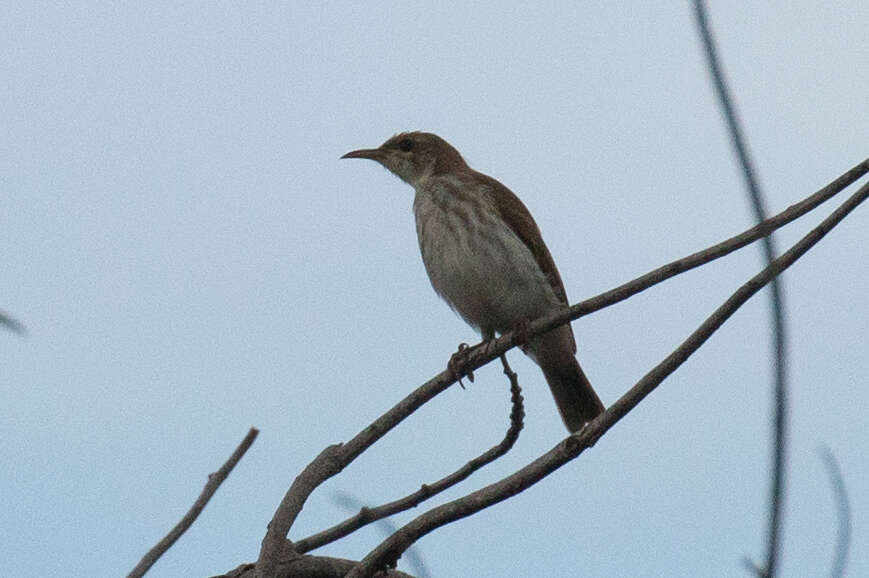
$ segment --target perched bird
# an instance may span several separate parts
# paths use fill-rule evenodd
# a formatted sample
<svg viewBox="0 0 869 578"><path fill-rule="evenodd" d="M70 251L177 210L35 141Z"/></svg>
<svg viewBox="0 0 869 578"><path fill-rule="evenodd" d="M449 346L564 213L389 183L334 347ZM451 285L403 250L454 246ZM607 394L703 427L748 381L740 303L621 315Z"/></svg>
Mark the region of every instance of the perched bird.
<svg viewBox="0 0 869 578"><path fill-rule="evenodd" d="M392 137L378 148L357 150L345 154L342 158L362 158L375 160L415 189L413 207L419 244L426 270L435 291L469 324L480 331L485 340L493 339L496 333L505 333L556 309L568 306L564 285L552 257L530 212L514 193L495 179L470 168L456 149L437 135L423 132L407 132ZM528 340L523 349L540 367L550 387L563 420L569 431L574 432L604 411L604 407L575 358L576 346L571 326L567 324Z"/></svg>

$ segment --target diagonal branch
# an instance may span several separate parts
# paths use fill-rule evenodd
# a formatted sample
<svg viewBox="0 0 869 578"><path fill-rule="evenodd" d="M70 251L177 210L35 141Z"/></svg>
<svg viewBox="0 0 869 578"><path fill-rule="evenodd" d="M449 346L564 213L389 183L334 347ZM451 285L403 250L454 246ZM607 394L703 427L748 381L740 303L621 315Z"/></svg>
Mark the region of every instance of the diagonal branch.
<svg viewBox="0 0 869 578"><path fill-rule="evenodd" d="M548 452L512 475L463 497L430 510L410 522L370 552L345 578L359 578L372 576L377 570L392 566L406 549L422 536L445 524L471 515L521 492L575 458L588 448L636 406L708 340L710 336L752 296L803 255L853 210L869 196L869 184L862 187L798 242L737 290L675 350L637 382L633 387L602 414L577 433L565 439Z"/></svg>
<svg viewBox="0 0 869 578"><path fill-rule="evenodd" d="M133 570L128 574L127 578L138 578L144 575L151 567L175 542L192 524L205 507L210 499L253 443L259 432L256 428L251 428L245 437L230 457L218 471L209 475L209 479L200 495L190 509L176 526L146 554Z"/></svg>
<svg viewBox="0 0 869 578"><path fill-rule="evenodd" d="M272 578L282 553L288 545L286 536L311 492L322 483L338 473L382 437L417 409L456 382L457 377L449 368L427 381L369 425L347 443L329 446L312 461L293 482L274 515L262 544L257 565L259 578ZM799 203L734 237L707 249L668 264L616 288L581 302L564 311L551 314L529 324L523 332L523 340L538 335L558 326L616 303L674 276L726 255L763 237L809 212L869 172L868 158L825 187ZM508 333L488 343L486 347L472 347L463 368L465 374L477 369L515 346L516 336Z"/></svg>
<svg viewBox="0 0 869 578"><path fill-rule="evenodd" d="M524 412L523 399L516 375L507 364L506 357L502 356L504 371L510 381L511 405L510 425L502 441L482 454L469 461L460 468L432 484L423 484L420 489L409 495L374 508L363 508L354 516L330 528L295 542L295 548L298 553L305 553L337 540L368 524L414 507L466 479L476 471L507 453L513 446L523 426Z"/></svg>

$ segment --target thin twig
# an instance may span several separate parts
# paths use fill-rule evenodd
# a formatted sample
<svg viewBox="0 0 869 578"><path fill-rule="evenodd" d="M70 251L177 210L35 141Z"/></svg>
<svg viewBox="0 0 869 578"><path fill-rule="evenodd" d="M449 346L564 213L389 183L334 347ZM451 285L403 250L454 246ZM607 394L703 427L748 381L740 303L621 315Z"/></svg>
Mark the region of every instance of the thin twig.
<svg viewBox="0 0 869 578"><path fill-rule="evenodd" d="M218 471L209 475L209 479L200 495L190 509L176 526L144 556L134 569L128 574L128 578L137 578L143 576L151 567L175 542L192 524L205 507L210 499L253 443L259 432L256 428L251 428L245 437L230 457Z"/></svg>
<svg viewBox="0 0 869 578"><path fill-rule="evenodd" d="M4 326L11 331L20 335L26 334L26 330L23 324L14 318L10 315L1 310L0 311L0 326Z"/></svg>
<svg viewBox="0 0 869 578"><path fill-rule="evenodd" d="M774 278L770 285L770 290L775 368L774 378L773 461L770 491L770 512L767 542L767 557L764 575L773 578L776 574L780 549L783 507L784 503L787 448L788 389L787 384L787 336L784 315L783 291L780 278ZM764 222L767 213L764 200L747 147L741 126L717 53L717 48L710 29L704 0L694 0L696 19L716 93L723 113L757 221ZM762 240L762 247L766 262L771 263L775 256L774 238L770 235Z"/></svg>
<svg viewBox="0 0 869 578"><path fill-rule="evenodd" d="M275 512L262 543L257 565L257 573L260 578L272 578L284 550L292 546L285 538L311 492L319 485L339 472L373 444L419 408L456 382L458 377L450 368L429 380L387 411L345 444L332 445L323 450L302 472L294 481ZM782 212L734 237L697 253L670 263L623 285L572 306L568 311L553 313L528 324L519 340L532 337L616 303L674 276L726 255L768 234L807 213L851 184L869 171L868 158L819 191ZM516 345L517 336L509 333L487 343L486 347L472 347L463 366L464 374L479 368Z"/></svg>
<svg viewBox="0 0 869 578"><path fill-rule="evenodd" d="M710 336L752 296L803 255L855 208L869 196L869 183L861 188L798 242L737 290L677 348L643 377L625 394L603 413L579 431L561 442L551 450L510 476L461 498L434 508L413 520L374 549L345 578L371 577L377 570L392 566L404 550L424 535L443 525L468 516L519 493L550 474L594 444L607 431L635 407L708 340Z"/></svg>
<svg viewBox="0 0 869 578"><path fill-rule="evenodd" d="M425 484L417 491L400 499L375 507L364 507L354 516L332 527L300 540L294 542L296 552L303 553L335 541L370 523L412 508L466 479L476 471L507 453L514 445L523 426L524 414L524 406L518 379L507 363L506 356L501 355L504 371L510 381L511 403L510 425L502 441L470 461L454 472L431 484Z"/></svg>
<svg viewBox="0 0 869 578"><path fill-rule="evenodd" d="M512 369L507 361L506 354L502 354L500 358L502 362L503 372L507 376L510 383L511 399L511 405L510 426L504 440L502 441L502 445L509 444L504 453L509 450L518 438L520 432L524 426L524 402L518 380L518 376Z"/></svg>
<svg viewBox="0 0 869 578"><path fill-rule="evenodd" d="M844 480L840 466L830 447L824 447L820 449L821 458L827 467L830 478L834 498L837 507L838 521L838 527L835 551L830 576L836 578L844 576L847 563L851 539L852 525L849 500Z"/></svg>

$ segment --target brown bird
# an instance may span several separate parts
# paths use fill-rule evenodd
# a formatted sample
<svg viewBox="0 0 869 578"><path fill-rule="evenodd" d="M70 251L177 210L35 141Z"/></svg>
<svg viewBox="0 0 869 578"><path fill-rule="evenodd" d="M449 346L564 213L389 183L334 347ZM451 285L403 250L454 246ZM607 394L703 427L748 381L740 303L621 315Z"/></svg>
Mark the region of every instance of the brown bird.
<svg viewBox="0 0 869 578"><path fill-rule="evenodd" d="M425 268L435 291L469 324L480 331L485 341L510 331L555 309L567 307L568 303L563 283L552 257L530 212L514 193L495 179L470 168L456 149L437 135L421 132L409 132L395 135L378 148L357 150L346 154L341 158L364 158L376 161L413 187L415 191L413 206L419 243ZM528 340L523 349L540 367L550 387L563 420L569 431L574 432L604 411L604 407L575 358L576 346L571 326L567 324Z"/></svg>

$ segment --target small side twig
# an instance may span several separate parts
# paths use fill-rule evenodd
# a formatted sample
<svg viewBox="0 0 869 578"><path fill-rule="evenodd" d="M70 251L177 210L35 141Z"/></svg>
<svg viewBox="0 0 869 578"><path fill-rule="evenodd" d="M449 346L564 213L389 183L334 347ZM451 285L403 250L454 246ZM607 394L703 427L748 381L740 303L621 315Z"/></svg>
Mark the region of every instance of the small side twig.
<svg viewBox="0 0 869 578"><path fill-rule="evenodd" d="M523 427L524 413L524 404L517 376L510 368L506 360L506 355L501 355L502 363L510 383L511 401L510 425L502 441L475 458L469 461L456 471L431 484L424 484L414 493L380 506L363 508L354 516L330 528L294 542L296 552L304 553L340 539L368 524L414 507L466 479L476 471L507 453L514 445Z"/></svg>
<svg viewBox="0 0 869 578"><path fill-rule="evenodd" d="M678 347L643 377L625 394L604 412L578 432L567 438L551 450L510 476L463 497L434 508L411 521L369 553L345 578L371 577L379 569L391 567L402 553L421 537L441 526L468 516L519 493L528 488L578 456L586 449L594 445L598 439L635 407L707 341L746 301L803 255L869 196L869 184L862 187L798 242L737 290ZM531 324L528 330L530 334L536 324Z"/></svg>
<svg viewBox="0 0 869 578"><path fill-rule="evenodd" d="M525 414L524 411L524 402L518 382L518 376L510 367L505 354L501 354L501 359L504 373L508 378L511 388L511 403L512 409L510 418L511 425L502 444L509 443L508 449L513 445L518 437L520 432L523 427Z"/></svg>
<svg viewBox="0 0 869 578"><path fill-rule="evenodd" d="M841 469L837 459L829 447L823 447L820 451L821 457L828 470L834 498L837 507L838 521L838 527L835 551L830 576L836 578L844 576L847 563L851 539L852 524L849 499Z"/></svg>
<svg viewBox="0 0 869 578"><path fill-rule="evenodd" d="M190 509L176 526L146 554L132 571L128 574L128 578L137 578L143 576L151 567L177 540L192 524L205 507L210 499L253 443L259 432L256 428L251 428L245 437L230 457L218 471L209 475L209 479L200 495Z"/></svg>
<svg viewBox="0 0 869 578"><path fill-rule="evenodd" d="M840 578L844 576L851 542L851 518L849 500L840 467L831 449L827 447L822 447L819 452L822 460L827 468L831 483L833 495L837 506L838 528L832 566L830 573L831 578ZM751 573L760 578L768 578L769 574L765 569L758 566L749 556L744 556L743 561L744 567Z"/></svg>

